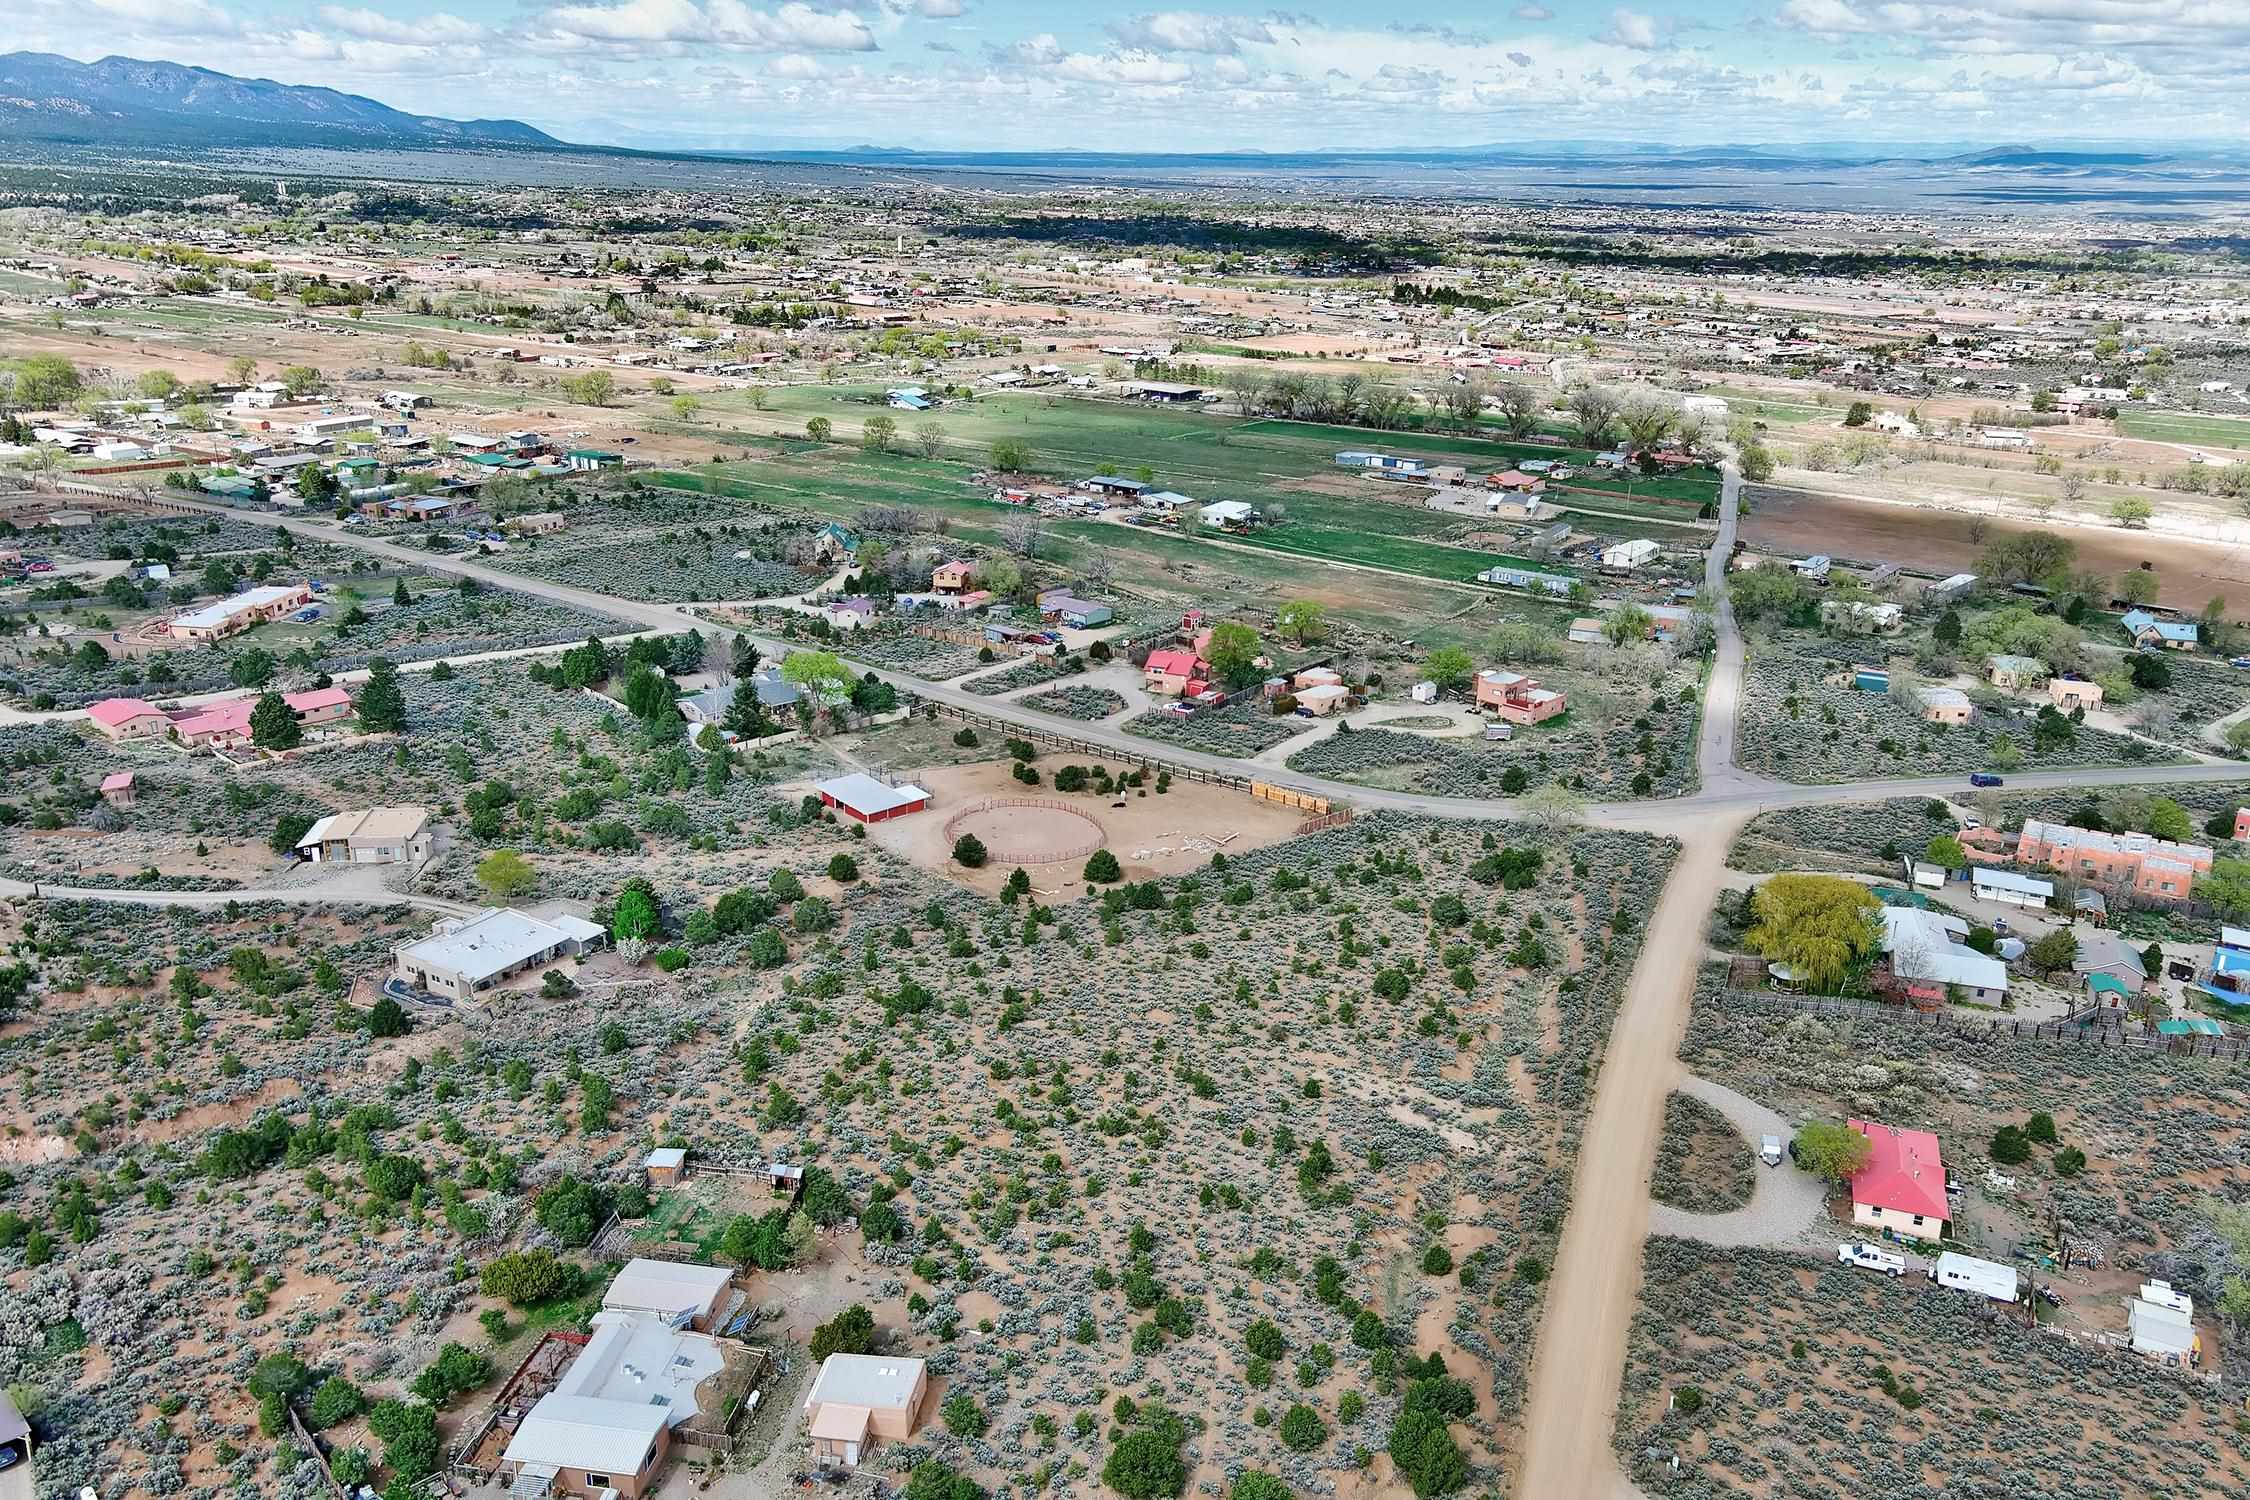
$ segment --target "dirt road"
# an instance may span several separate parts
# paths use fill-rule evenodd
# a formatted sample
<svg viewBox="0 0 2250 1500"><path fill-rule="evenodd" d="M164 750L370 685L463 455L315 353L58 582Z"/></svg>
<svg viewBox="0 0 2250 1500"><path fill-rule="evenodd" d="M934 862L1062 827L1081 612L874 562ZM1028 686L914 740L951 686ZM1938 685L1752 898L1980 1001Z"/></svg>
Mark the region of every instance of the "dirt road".
<svg viewBox="0 0 2250 1500"><path fill-rule="evenodd" d="M1610 1441L1630 1327L1641 1287L1641 1250L1648 1223L1647 1181L1661 1127L1665 1100L1679 1074L1678 1053L1703 942L1702 928L1734 835L1743 818L1708 819L1691 834L1658 902L1604 1058L1540 1327L1524 1424L1526 1443L1523 1470L1512 1492L1539 1499L1633 1494L1618 1475Z"/></svg>

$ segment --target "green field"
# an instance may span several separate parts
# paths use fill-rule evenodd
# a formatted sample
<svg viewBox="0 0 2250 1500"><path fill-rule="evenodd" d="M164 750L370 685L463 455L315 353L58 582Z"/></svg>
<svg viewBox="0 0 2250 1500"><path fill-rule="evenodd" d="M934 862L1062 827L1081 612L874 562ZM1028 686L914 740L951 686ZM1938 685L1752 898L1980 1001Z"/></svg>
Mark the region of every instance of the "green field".
<svg viewBox="0 0 2250 1500"><path fill-rule="evenodd" d="M2120 409L2116 421L2117 428L2127 436L2140 439L2187 443L2232 449L2250 449L2250 420L2180 412L2154 411L2128 407Z"/></svg>
<svg viewBox="0 0 2250 1500"><path fill-rule="evenodd" d="M1442 434L1390 432L1109 402L1033 392L991 396L917 415L894 412L903 441L928 422L943 432L950 456L979 462L993 441L1006 437L1026 443L1041 471L1072 479L1103 472L1132 475L1146 467L1157 485L1204 499L1294 500L1294 487L1315 479L1366 487L1371 494L1384 482L1336 468L1334 454L1347 450L1383 451L1461 465L1479 474L1534 456L1588 463L1589 451ZM709 432L714 439L739 442L765 432L801 432L804 420L825 415L842 431L885 409L862 398L881 395L881 387L799 386L770 389L765 412L754 411L746 397L731 394L707 398L697 427L675 430ZM1717 498L1719 480L1708 472L1682 476L1603 479L1617 494L1696 507ZM1567 504L1569 485L1556 493Z"/></svg>

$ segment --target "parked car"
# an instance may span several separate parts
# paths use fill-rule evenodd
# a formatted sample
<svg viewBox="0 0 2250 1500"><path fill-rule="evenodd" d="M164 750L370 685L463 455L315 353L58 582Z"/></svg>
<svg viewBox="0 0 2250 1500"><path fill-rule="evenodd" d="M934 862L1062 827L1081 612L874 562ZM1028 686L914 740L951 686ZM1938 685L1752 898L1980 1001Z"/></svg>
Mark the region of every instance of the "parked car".
<svg viewBox="0 0 2250 1500"><path fill-rule="evenodd" d="M2250 656L2239 656L2231 659L2229 665L2238 669L2250 669Z"/></svg>
<svg viewBox="0 0 2250 1500"><path fill-rule="evenodd" d="M1882 1272L1895 1278L1902 1277L1907 1269L1904 1256L1860 1242L1838 1244L1838 1258L1840 1263Z"/></svg>
<svg viewBox="0 0 2250 1500"><path fill-rule="evenodd" d="M1984 788L2000 787L2004 784L2003 778L1995 774L1982 772L1970 773L1969 782L1973 787Z"/></svg>
<svg viewBox="0 0 2250 1500"><path fill-rule="evenodd" d="M1784 1152L1782 1138L1774 1134L1766 1134L1761 1137L1760 1157L1768 1167L1778 1167L1784 1158Z"/></svg>

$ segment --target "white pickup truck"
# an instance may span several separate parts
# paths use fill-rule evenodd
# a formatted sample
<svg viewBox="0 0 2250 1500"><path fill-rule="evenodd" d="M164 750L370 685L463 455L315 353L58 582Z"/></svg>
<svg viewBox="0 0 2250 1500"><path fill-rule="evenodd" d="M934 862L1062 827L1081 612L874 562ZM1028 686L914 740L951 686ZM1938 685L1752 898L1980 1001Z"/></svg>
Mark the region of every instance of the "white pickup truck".
<svg viewBox="0 0 2250 1500"><path fill-rule="evenodd" d="M1906 1262L1904 1256L1860 1242L1838 1244L1838 1261L1842 1263L1882 1272L1895 1278L1903 1276L1906 1270Z"/></svg>

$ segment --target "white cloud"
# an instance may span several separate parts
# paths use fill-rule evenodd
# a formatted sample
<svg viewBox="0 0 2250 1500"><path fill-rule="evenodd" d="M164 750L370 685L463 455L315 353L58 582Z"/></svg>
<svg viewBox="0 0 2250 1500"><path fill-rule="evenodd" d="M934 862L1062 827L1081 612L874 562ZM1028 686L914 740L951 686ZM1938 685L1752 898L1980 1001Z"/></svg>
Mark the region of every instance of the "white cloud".
<svg viewBox="0 0 2250 1500"><path fill-rule="evenodd" d="M1518 20L1535 23L1552 20L1555 13L1546 6L1535 3L1527 3L1516 6L1512 12L1513 17Z"/></svg>
<svg viewBox="0 0 2250 1500"><path fill-rule="evenodd" d="M1108 28L1124 47L1148 51L1217 54L1235 54L1244 43L1270 43L1274 38L1265 23L1247 18L1182 11L1166 11L1135 16Z"/></svg>
<svg viewBox="0 0 2250 1500"><path fill-rule="evenodd" d="M1653 50L1661 45L1656 20L1649 15L1624 8L1618 8L1612 12L1610 27L1597 39L1612 45L1638 50Z"/></svg>
<svg viewBox="0 0 2250 1500"><path fill-rule="evenodd" d="M236 18L206 0L137 0L91 0L90 8L99 14L127 22L151 25L163 30L204 37L237 35L244 29Z"/></svg>
<svg viewBox="0 0 2250 1500"><path fill-rule="evenodd" d="M766 70L774 76L795 79L803 79L821 76L823 70L817 59L802 53L787 53L772 58Z"/></svg>
<svg viewBox="0 0 2250 1500"><path fill-rule="evenodd" d="M877 45L872 31L854 10L828 11L794 0L768 12L732 0L621 0L614 4L584 4L555 7L533 18L532 35L550 46L568 47L571 43L670 46L712 45L752 50L873 51Z"/></svg>
<svg viewBox="0 0 2250 1500"><path fill-rule="evenodd" d="M348 36L405 45L453 44L480 39L487 34L484 27L454 15L442 12L408 18L393 17L368 9L327 5L320 10L319 17L329 27Z"/></svg>
<svg viewBox="0 0 2250 1500"><path fill-rule="evenodd" d="M1534 65L1533 57L1521 51L1512 51L1507 54L1507 58L1518 67L1528 69Z"/></svg>

